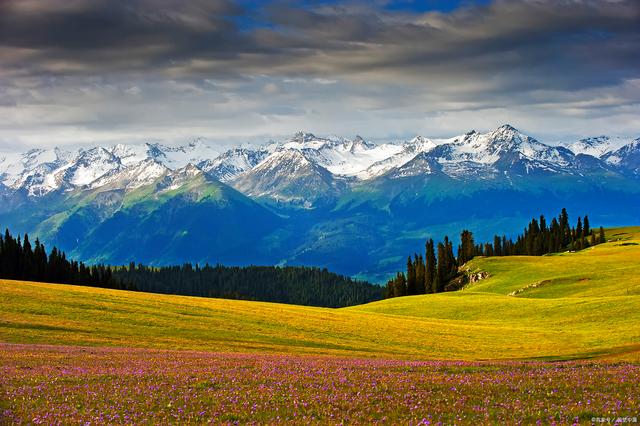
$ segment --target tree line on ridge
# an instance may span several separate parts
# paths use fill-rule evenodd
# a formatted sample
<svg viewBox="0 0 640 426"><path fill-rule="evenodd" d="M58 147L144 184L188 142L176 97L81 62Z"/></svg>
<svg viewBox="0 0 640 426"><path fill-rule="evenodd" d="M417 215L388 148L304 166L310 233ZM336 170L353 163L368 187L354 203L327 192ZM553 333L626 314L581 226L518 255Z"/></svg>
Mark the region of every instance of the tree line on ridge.
<svg viewBox="0 0 640 426"><path fill-rule="evenodd" d="M567 211L563 208L559 216L548 223L544 215L530 221L522 234L517 235L516 239L495 235L492 242L476 243L471 231L465 229L461 233L456 257L453 251L453 245L447 236L436 245L430 237L425 243L425 255L415 254L407 258L406 272L399 272L387 282L385 289L385 298L456 290L466 283L458 268L476 256L508 256L521 255L538 256L570 250L579 250L605 242L605 234L602 226L596 231L591 228L588 216L578 217L576 225L571 227Z"/></svg>

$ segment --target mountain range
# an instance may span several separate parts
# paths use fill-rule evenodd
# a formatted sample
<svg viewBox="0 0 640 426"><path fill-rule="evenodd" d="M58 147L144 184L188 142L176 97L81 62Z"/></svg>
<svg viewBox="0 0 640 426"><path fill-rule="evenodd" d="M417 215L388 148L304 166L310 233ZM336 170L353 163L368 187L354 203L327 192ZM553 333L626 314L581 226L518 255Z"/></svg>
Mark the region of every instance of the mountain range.
<svg viewBox="0 0 640 426"><path fill-rule="evenodd" d="M419 136L409 141L375 144L362 138L320 137L301 132L286 140L253 147L238 147L223 151L201 138L183 146L168 146L157 142L134 145L96 146L72 150L62 148L33 149L23 153L0 153L0 223L16 230L37 234L45 243L57 245L77 258L89 262L126 263L133 261L156 265L187 262L239 264L305 264L326 267L340 273L381 281L404 265L403 253L423 250L424 238L457 234L462 227L471 227L479 238L489 238L496 232L513 232L533 214L555 214L562 206L577 214L589 213L593 224L612 225L637 223L640 216L640 140L602 136L552 145L541 142L506 124L489 133L470 132L450 139L435 139Z"/></svg>

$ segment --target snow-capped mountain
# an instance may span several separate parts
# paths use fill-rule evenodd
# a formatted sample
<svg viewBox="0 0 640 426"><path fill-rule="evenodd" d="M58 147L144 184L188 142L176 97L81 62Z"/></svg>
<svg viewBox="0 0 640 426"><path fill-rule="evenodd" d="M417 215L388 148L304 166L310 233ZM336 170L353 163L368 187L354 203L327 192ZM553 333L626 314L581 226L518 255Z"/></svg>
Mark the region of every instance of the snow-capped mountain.
<svg viewBox="0 0 640 426"><path fill-rule="evenodd" d="M278 202L290 203L308 208L313 206L318 199L330 197L341 188L341 181L337 180L332 173L314 161L309 159L305 150L294 149L289 144L289 148L279 149L247 173L240 176L231 184L237 189L250 197L263 198L270 198Z"/></svg>
<svg viewBox="0 0 640 426"><path fill-rule="evenodd" d="M608 163L626 172L636 176L640 176L640 137L630 143L625 145L614 151L608 152L602 156L602 159Z"/></svg>
<svg viewBox="0 0 640 426"><path fill-rule="evenodd" d="M388 158L402 151L403 147L395 144L385 144L377 145L364 140L361 136L357 136L352 140L340 137L320 138L311 133L303 132L298 132L290 139L281 144L271 144L266 148L273 152L281 150L294 150L302 152L306 158L337 176L356 176L362 173L368 168L375 163Z"/></svg>
<svg viewBox="0 0 640 426"><path fill-rule="evenodd" d="M421 153L429 151L437 146L437 143L430 139L421 136L417 136L411 140L400 145L393 145L389 144L387 150L393 154L383 158L369 165L366 169L362 170L356 174L357 177L364 180L371 179L381 175L394 168L399 167L407 163Z"/></svg>
<svg viewBox="0 0 640 426"><path fill-rule="evenodd" d="M225 152L219 156L213 159L205 159L197 163L198 167L223 182L228 182L242 174L251 170L267 157L271 153L270 150L261 148L257 149L235 148Z"/></svg>
<svg viewBox="0 0 640 426"><path fill-rule="evenodd" d="M65 149L30 150L24 153L0 153L0 224L37 234L48 246L56 245L79 259L91 262L126 263L133 260L154 264L169 264L190 261L239 264L292 264L321 265L346 274L383 277L402 266L396 255L422 249L425 232L457 234L461 223L472 223L480 239L493 237L489 232L512 232L533 215L556 213L563 207L607 224L637 223L640 206L640 140L599 137L557 145L545 144L506 124L488 133L470 132L444 140L418 136L410 140L376 144L362 138L322 137L302 131L290 138L256 147L244 146L223 150L201 139L182 146L171 146L158 142Z"/></svg>
<svg viewBox="0 0 640 426"><path fill-rule="evenodd" d="M200 140L196 140L184 146L171 147L156 143L132 145L120 144L109 147L96 146L91 148L68 151L57 148L49 150L31 150L23 154L0 154L0 182L8 188L18 191L25 191L29 196L38 197L57 191L68 191L78 189L94 189L104 186L122 189L131 189L150 184L171 170L183 168L190 164L197 164L219 156L219 150Z"/></svg>
<svg viewBox="0 0 640 426"><path fill-rule="evenodd" d="M570 150L575 154L583 154L592 156L598 158L600 158L606 154L617 150L633 142L633 140L629 138L602 136L581 139L575 142L565 143L561 144Z"/></svg>
<svg viewBox="0 0 640 426"><path fill-rule="evenodd" d="M421 152L409 161L397 167L391 169L383 176L392 179L421 176L432 176L438 174L442 174L442 166L426 152Z"/></svg>
<svg viewBox="0 0 640 426"><path fill-rule="evenodd" d="M504 125L492 132L482 134L474 131L437 146L429 152L429 156L442 165L444 172L454 177L462 177L469 172L470 168L477 170L485 169L489 172L494 171L516 171L526 174L541 170L552 171L559 171L568 167L574 155L566 148L548 146L526 135L509 125Z"/></svg>
<svg viewBox="0 0 640 426"><path fill-rule="evenodd" d="M51 150L37 149L33 149L21 154L12 153L6 154L0 154L0 180L4 186L11 189L24 188L27 192L29 196L39 196L47 193L53 190L60 188L61 184L60 179L56 177L56 172L66 164L67 164L71 157L71 153L56 148Z"/></svg>
<svg viewBox="0 0 640 426"><path fill-rule="evenodd" d="M21 192L30 197L40 197L50 193L105 188L130 190L154 183L172 172L190 165L218 180L229 184L249 196L299 202L322 198L323 190L334 195L355 182L364 182L384 177L416 176L422 174L442 173L453 179L497 179L505 174L523 176L543 174L580 175L591 172L611 171L636 176L639 169L638 140L601 136L553 146L540 142L507 124L493 131L485 133L471 132L448 139L432 139L420 136L405 142L376 144L357 136L352 139L334 136L323 138L307 132L299 132L289 139L256 147L238 147L221 152L218 148L200 138L184 146L170 146L157 142L134 145L99 146L68 151L61 149L34 149L21 154L0 154L0 181L4 193Z"/></svg>
<svg viewBox="0 0 640 426"><path fill-rule="evenodd" d="M152 183L169 174L171 170L156 160L150 158L146 158L141 161L133 163L116 168L95 180L90 184L90 188L95 189L103 188L132 190Z"/></svg>

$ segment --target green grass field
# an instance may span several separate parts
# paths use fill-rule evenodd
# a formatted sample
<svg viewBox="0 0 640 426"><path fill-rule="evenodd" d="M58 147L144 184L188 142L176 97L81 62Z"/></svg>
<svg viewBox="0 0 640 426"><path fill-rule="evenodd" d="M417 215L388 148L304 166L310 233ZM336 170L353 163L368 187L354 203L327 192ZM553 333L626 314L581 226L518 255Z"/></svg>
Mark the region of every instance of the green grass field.
<svg viewBox="0 0 640 426"><path fill-rule="evenodd" d="M614 241L580 252L537 257L478 258L469 264L470 269L488 271L491 276L459 292L398 298L342 309L327 309L267 303L159 295L62 285L6 281L0 281L0 341L11 343L139 347L244 352L267 352L297 354L328 354L345 356L423 359L495 360L500 359L566 359L600 357L617 357L634 360L640 358L640 234L640 227L609 230L607 236Z"/></svg>

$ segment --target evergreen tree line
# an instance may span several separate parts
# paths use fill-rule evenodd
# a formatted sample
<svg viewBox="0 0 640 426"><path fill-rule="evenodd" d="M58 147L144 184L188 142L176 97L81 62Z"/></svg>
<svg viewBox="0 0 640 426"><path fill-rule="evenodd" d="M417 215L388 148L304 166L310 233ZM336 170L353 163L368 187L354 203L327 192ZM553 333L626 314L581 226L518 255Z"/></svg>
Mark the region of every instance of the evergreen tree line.
<svg viewBox="0 0 640 426"><path fill-rule="evenodd" d="M185 265L155 268L131 263L128 267L116 267L99 264L90 266L67 258L66 254L54 247L49 254L39 239L32 245L28 236L14 238L7 229L4 236L0 235L0 278L7 279L56 283L170 294L253 300L328 307L343 307L383 299L382 287L332 273L325 269L305 267L261 267L257 266L239 267Z"/></svg>
<svg viewBox="0 0 640 426"><path fill-rule="evenodd" d="M274 302L302 305L329 307L342 307L366 303L383 298L383 290L380 286L342 276L323 269L312 267L296 267L260 266L237 267L185 264L181 266L153 267L132 264L125 268L119 268L114 271L114 276L124 281L132 283L137 289L147 292Z"/></svg>
<svg viewBox="0 0 640 426"><path fill-rule="evenodd" d="M22 237L13 237L7 228L4 236L0 235L0 278L18 280L70 284L119 289L135 290L134 286L113 276L112 268L104 265L96 265L88 266L83 263L67 259L66 254L54 247L49 254L42 243L37 238L32 246L27 234Z"/></svg>
<svg viewBox="0 0 640 426"><path fill-rule="evenodd" d="M475 243L472 232L466 229L461 232L457 255L454 256L451 240L445 235L443 242L437 244L437 250L434 249L434 241L430 239L426 241L425 258L420 253L408 257L406 272L398 272L394 278L388 281L385 290L385 298L430 293L436 293L459 288L462 283L458 267L477 256L505 256L522 255L537 256L569 250L579 250L605 242L605 234L602 226L596 231L591 228L588 216L578 217L576 225L571 227L567 211L563 208L559 216L548 224L544 215L532 220L524 230L515 240L502 236L494 235L493 242Z"/></svg>

